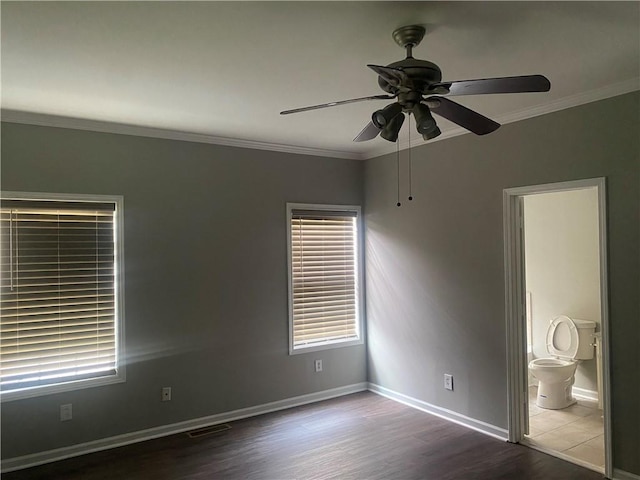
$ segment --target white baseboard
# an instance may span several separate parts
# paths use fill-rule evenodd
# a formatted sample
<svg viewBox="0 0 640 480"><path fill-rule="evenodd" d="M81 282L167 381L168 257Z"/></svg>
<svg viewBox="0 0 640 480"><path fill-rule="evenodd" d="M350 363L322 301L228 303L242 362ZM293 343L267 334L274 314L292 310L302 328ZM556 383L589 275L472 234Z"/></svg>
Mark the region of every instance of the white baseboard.
<svg viewBox="0 0 640 480"><path fill-rule="evenodd" d="M508 430L466 416L450 410L430 404L421 400L408 396L373 383L369 383L368 389L373 392L412 407L425 412L442 418L501 440L507 441L508 437Z"/></svg>
<svg viewBox="0 0 640 480"><path fill-rule="evenodd" d="M572 387L572 392L573 396L578 397L584 399L598 401L599 397L597 391L595 391L584 389L577 387L573 386L575 387Z"/></svg>
<svg viewBox="0 0 640 480"><path fill-rule="evenodd" d="M231 411L176 423L124 434L70 446L8 459L2 461L1 469L2 473L18 470L86 454L162 437L209 426L290 408L367 390L369 385L365 382L359 383L281 400L251 407Z"/></svg>
<svg viewBox="0 0 640 480"><path fill-rule="evenodd" d="M640 475L638 475L618 469L614 468L613 471L613 479L616 480L640 480Z"/></svg>

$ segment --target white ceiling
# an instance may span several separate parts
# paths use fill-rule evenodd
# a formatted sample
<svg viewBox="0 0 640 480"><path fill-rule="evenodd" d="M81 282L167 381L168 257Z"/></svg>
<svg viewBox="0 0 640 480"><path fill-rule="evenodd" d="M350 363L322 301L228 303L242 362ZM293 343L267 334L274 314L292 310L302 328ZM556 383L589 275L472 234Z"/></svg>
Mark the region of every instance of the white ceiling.
<svg viewBox="0 0 640 480"><path fill-rule="evenodd" d="M366 67L367 63L386 65L404 58L404 51L391 40L392 30L407 24L425 24L428 33L413 55L440 65L444 81L542 73L552 81L550 93L492 95L459 97L455 100L502 123L640 89L640 2L95 2L2 2L1 70L3 119L11 121L51 124L143 134L351 158L366 158L395 150L394 145L379 138L358 144L351 141L368 121L373 111L387 104L377 100L280 117L281 110L380 93L374 73ZM462 132L456 126L438 118L443 138Z"/></svg>

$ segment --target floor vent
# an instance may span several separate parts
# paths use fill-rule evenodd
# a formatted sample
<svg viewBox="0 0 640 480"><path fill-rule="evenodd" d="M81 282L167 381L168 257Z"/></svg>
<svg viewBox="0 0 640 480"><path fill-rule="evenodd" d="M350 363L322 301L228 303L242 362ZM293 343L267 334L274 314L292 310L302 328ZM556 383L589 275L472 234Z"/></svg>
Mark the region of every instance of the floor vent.
<svg viewBox="0 0 640 480"><path fill-rule="evenodd" d="M231 429L231 426L227 424L219 424L187 432L187 435L192 438L197 438L203 436L222 432Z"/></svg>

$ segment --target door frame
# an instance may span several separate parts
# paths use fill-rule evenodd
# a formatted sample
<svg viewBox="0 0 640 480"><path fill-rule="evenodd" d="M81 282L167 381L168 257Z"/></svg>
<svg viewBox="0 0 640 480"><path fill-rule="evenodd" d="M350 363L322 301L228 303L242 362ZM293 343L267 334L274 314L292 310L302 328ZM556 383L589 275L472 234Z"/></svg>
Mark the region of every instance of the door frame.
<svg viewBox="0 0 640 480"><path fill-rule="evenodd" d="M505 310L507 345L508 403L508 442L520 443L528 429L528 367L526 359L526 315L525 296L523 215L522 200L525 195L568 191L596 187L598 194L599 252L601 317L602 389L599 393L602 397L604 423L605 457L605 477L610 478L613 473L611 447L609 332L609 320L607 260L606 178L596 178L503 189L504 258L505 262Z"/></svg>

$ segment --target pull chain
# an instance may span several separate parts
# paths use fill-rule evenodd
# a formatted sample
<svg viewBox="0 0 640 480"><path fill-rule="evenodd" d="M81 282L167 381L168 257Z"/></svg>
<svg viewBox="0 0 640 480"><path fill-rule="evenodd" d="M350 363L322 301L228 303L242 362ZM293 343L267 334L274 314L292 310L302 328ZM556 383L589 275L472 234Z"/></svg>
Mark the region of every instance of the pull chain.
<svg viewBox="0 0 640 480"><path fill-rule="evenodd" d="M408 171L409 175L408 174L409 184L409 193L408 200L411 201L413 200L412 191L412 168L411 145L411 115L409 112L408 118L409 116L408 135L408 153L409 167Z"/></svg>
<svg viewBox="0 0 640 480"><path fill-rule="evenodd" d="M12 208L10 211L10 236L9 234L10 244L9 248L10 252L10 288L12 292L14 289L14 262L13 235L14 237L13 230L13 215L14 211Z"/></svg>
<svg viewBox="0 0 640 480"><path fill-rule="evenodd" d="M400 196L400 165L399 144L399 139L397 139L396 142L396 152L397 174L397 207L401 207Z"/></svg>

